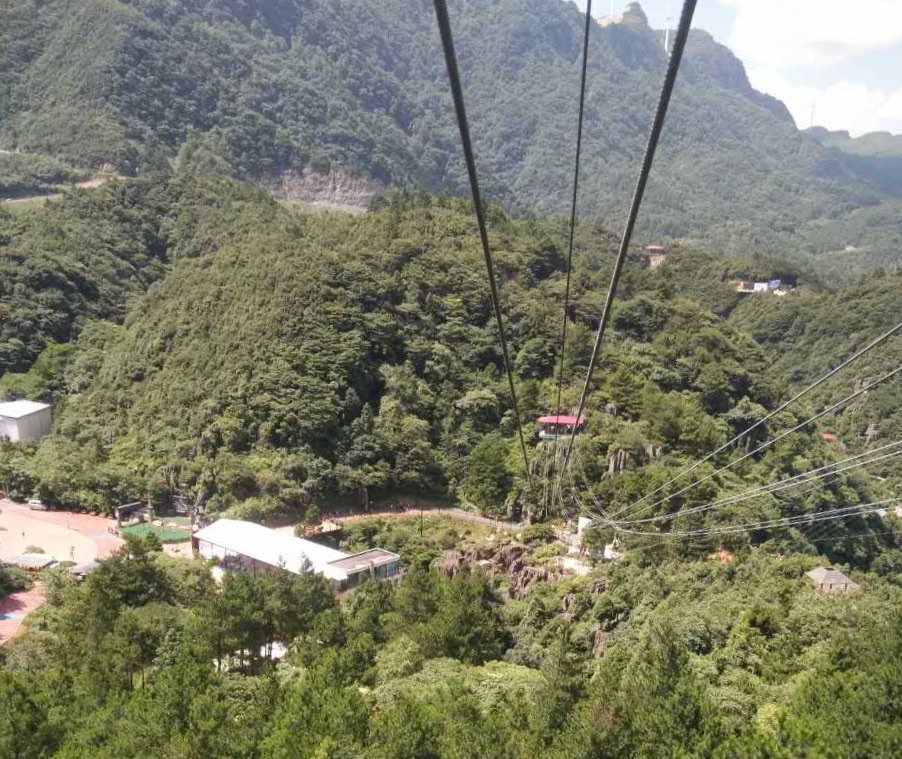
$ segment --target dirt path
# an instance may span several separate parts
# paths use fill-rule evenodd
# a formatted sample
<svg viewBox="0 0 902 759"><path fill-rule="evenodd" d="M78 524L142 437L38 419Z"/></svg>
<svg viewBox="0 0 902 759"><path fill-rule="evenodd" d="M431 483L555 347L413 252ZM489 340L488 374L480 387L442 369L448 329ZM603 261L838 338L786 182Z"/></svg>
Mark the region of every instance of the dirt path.
<svg viewBox="0 0 902 759"><path fill-rule="evenodd" d="M340 523L372 518L410 518L419 517L421 513L425 516L446 516L492 527L499 530L518 531L527 526L526 522L515 523L486 517L456 508L411 508L406 510L384 510L329 517L332 521Z"/></svg>
<svg viewBox="0 0 902 759"><path fill-rule="evenodd" d="M63 193L68 190L77 188L84 189L95 189L114 179L125 180L123 176L111 174L100 174L86 180L67 185L54 185L52 191L46 193L16 198L0 198L0 201L12 207L30 207L46 200L56 200L63 197Z"/></svg>

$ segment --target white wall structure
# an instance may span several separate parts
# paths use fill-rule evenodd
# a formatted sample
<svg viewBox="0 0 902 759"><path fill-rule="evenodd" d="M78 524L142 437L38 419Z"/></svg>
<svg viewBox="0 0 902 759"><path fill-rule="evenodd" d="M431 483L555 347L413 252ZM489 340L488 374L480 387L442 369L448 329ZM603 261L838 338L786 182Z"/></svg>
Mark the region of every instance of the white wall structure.
<svg viewBox="0 0 902 759"><path fill-rule="evenodd" d="M226 569L256 573L280 569L296 574L311 571L321 574L341 588L353 588L363 576L394 578L400 571L400 558L397 554L377 548L355 554L348 554L326 546L257 524L240 520L220 519L214 523L195 532L192 539L195 550L204 558L215 559Z"/></svg>
<svg viewBox="0 0 902 759"><path fill-rule="evenodd" d="M12 441L39 440L50 433L51 423L51 405L25 400L16 401L0 403L0 437L5 437Z"/></svg>

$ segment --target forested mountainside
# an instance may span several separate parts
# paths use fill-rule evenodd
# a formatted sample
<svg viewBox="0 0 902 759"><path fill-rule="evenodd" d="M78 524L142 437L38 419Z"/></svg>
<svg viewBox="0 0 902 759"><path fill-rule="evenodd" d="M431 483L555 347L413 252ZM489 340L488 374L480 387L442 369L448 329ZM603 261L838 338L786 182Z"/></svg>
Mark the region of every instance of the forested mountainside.
<svg viewBox="0 0 902 759"><path fill-rule="evenodd" d="M534 567L552 566L554 544L531 540L527 545L468 529L428 519L424 536L413 521L351 526L348 548L393 536L408 568L399 587L369 581L340 603L318 575L227 573L217 588L205 563L167 557L139 539L80 584L58 570L47 573L48 603L31 618L31 631L0 650L0 752L9 757L113 757L316 759L485 759L588 759L599 756L690 757L697 759L892 759L902 737L897 699L902 645L898 565L887 576L855 574L867 589L850 597L815 593L802 575L817 559L747 551L723 566L719 561L680 562L649 555L623 564L599 566L592 576L540 581L527 595L516 595L504 574L463 567L443 574L429 567L449 541L467 550L512 555ZM270 662L268 651L279 641L291 642L281 663Z"/></svg>
<svg viewBox="0 0 902 759"><path fill-rule="evenodd" d="M895 135L885 132L869 133L853 139L846 131L829 131L820 127L814 127L805 132L814 139L834 152L838 160L855 173L868 179L875 185L897 196L902 188L902 135Z"/></svg>
<svg viewBox="0 0 902 759"><path fill-rule="evenodd" d="M55 434L36 447L5 448L3 479L17 495L36 492L52 503L108 510L122 502L183 492L212 512L260 518L313 518L322 510L402 491L458 501L487 514L543 518L573 505L549 502L525 484L472 215L466 200L412 193L392 194L365 216L301 214L234 180L176 172L79 193L8 220L7 243L0 249L15 271L40 270L60 287L62 305L36 316L31 302L43 296L28 276L3 299L10 317L5 356L24 346L29 348L0 380L7 396L45 397L56 402ZM833 297L791 266L769 259L729 259L676 248L662 268L651 273L637 253L629 262L587 410L590 430L583 438L578 457L592 485L584 495L619 509L775 408L797 376L773 369L775 344L742 314L752 308L728 283L733 277L784 278L798 287L785 306L769 294L764 314ZM539 461L548 449L537 442L535 420L554 406L553 375L564 281L563 228L557 220L515 220L493 205L489 217L531 455ZM578 228L569 341L563 379L565 408L575 404L616 242L603 229L586 225ZM842 458L813 426L657 511L690 507ZM141 275L132 288L111 288L119 280L101 255L81 263L45 257L41 234L53 239L81 209L100 221L123 214L143 236L130 241ZM806 515L830 506L875 501L892 485L858 472L792 495L764 494L750 505L687 517L687 525L745 517L763 521L786 511ZM838 524L835 535L852 529L856 539L827 546L837 558L867 566L883 542L881 522L854 515ZM803 403L762 426L749 442L756 443L806 417L811 408ZM859 331L810 350L834 357L872 337L863 314ZM781 545L805 545L805 530L780 528L758 535ZM73 344L53 326L75 314L84 325ZM112 252L121 239L85 238ZM823 398L839 399L839 390L830 386ZM857 366L842 382L863 377Z"/></svg>
<svg viewBox="0 0 902 759"><path fill-rule="evenodd" d="M805 131L812 137L824 145L852 155L880 158L902 158L902 135L893 135L887 132L872 132L853 138L846 130L831 131L821 127L813 127Z"/></svg>
<svg viewBox="0 0 902 759"><path fill-rule="evenodd" d="M192 133L219 159L219 170L266 182L288 171L342 169L362 173L385 185L465 190L464 174L430 2L275 0L265 2L125 0L4 0L0 5L0 147L51 154L80 167L111 163L122 172L145 171L177 153ZM737 255L763 250L823 264L828 275L840 280L891 262L899 248L900 189L797 130L782 103L751 89L739 60L702 31L692 35L642 217L641 234L648 239L678 238ZM567 206L574 137L582 19L575 5L557 0L473 0L450 3L482 177L489 195L513 211L562 212ZM638 5L631 8L621 24L593 28L581 212L619 229L664 68L665 52ZM831 265L835 252L845 251L841 265Z"/></svg>
<svg viewBox="0 0 902 759"><path fill-rule="evenodd" d="M791 298L766 301L754 298L746 299L730 314L730 323L759 342L774 362L773 369L800 388L827 372L836 362L848 357L869 340L891 329L900 322L899 302L902 295L902 276L875 274L856 286L836 293L801 291ZM878 440L888 442L902 437L902 409L898 387L892 382L866 393L828 423L835 432L853 447ZM837 377L831 384L830 394L848 395L896 368L902 360L902 341L892 337L877 350L859 360L855 372ZM819 399L822 403L829 397L821 392Z"/></svg>

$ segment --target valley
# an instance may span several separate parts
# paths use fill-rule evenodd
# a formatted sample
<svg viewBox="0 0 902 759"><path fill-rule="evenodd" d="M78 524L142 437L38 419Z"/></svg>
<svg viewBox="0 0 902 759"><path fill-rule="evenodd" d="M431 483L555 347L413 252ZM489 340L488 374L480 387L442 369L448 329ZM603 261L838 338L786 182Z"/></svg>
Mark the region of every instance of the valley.
<svg viewBox="0 0 902 759"><path fill-rule="evenodd" d="M599 757L734 759L892 759L902 744L902 468L899 136L797 128L784 103L751 87L742 62L704 30L691 31L632 244L619 237L668 55L640 5L631 2L616 21L586 22L589 45L582 168L572 229L568 220L583 15L561 0L449 0L480 177L489 253L481 245L431 3L303 0L0 0L0 757L214 759L591 759ZM592 351L613 276L611 319L596 356ZM496 280L503 353L486 266Z"/></svg>

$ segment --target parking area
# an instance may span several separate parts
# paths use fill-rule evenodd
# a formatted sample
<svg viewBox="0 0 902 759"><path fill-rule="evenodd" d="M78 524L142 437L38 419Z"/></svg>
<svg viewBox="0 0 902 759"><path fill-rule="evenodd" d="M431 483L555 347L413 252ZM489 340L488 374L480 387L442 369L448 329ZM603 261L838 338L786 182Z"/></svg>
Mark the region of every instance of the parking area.
<svg viewBox="0 0 902 759"><path fill-rule="evenodd" d="M0 500L0 560L9 561L24 552L27 547L35 546L60 561L71 561L82 563L111 555L124 541L108 531L116 526L114 520L85 514L51 511L35 511L7 500Z"/></svg>
<svg viewBox="0 0 902 759"><path fill-rule="evenodd" d="M82 563L108 557L122 545L122 539L109 531L116 525L114 520L90 515L64 512L30 510L27 506L0 499L0 560L10 562L28 549L36 547L59 561L71 561ZM29 591L13 594L0 600L0 646L18 631L25 616L39 606L44 600L43 588L38 584Z"/></svg>

